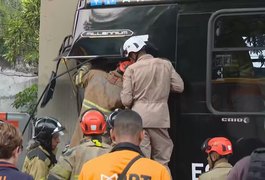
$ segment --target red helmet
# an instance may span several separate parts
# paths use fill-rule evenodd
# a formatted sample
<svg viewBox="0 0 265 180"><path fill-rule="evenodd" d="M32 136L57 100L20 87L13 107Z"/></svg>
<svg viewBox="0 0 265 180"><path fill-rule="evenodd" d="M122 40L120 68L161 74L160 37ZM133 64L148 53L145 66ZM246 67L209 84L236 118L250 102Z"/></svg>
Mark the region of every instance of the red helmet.
<svg viewBox="0 0 265 180"><path fill-rule="evenodd" d="M213 137L215 138L210 138L206 139L202 146L202 150L208 154L212 152L215 152L222 156L231 154L233 153L232 148L232 143L227 138L223 137Z"/></svg>
<svg viewBox="0 0 265 180"><path fill-rule="evenodd" d="M101 112L98 110L88 110L83 114L80 125L82 130L83 134L88 135L99 134L103 134L106 130L106 124L105 115Z"/></svg>
<svg viewBox="0 0 265 180"><path fill-rule="evenodd" d="M124 73L126 69L129 65L133 64L133 62L129 60L121 62L120 61L118 68L120 71Z"/></svg>

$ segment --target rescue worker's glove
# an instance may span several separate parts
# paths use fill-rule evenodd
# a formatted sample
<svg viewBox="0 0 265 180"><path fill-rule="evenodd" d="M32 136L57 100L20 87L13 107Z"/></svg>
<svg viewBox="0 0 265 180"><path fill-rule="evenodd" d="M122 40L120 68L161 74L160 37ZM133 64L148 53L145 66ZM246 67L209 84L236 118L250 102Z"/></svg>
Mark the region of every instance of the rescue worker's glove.
<svg viewBox="0 0 265 180"><path fill-rule="evenodd" d="M84 81L83 76L84 78L85 74L87 74L91 68L91 64L86 64L88 65L84 65L77 70L77 71L73 76L74 84L79 87L82 87L83 89L84 85Z"/></svg>

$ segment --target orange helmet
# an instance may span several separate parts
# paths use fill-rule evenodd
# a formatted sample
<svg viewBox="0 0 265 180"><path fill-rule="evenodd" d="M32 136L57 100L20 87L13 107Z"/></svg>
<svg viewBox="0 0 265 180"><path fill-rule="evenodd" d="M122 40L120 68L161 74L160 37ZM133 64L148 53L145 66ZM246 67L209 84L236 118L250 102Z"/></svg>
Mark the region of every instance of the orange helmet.
<svg viewBox="0 0 265 180"><path fill-rule="evenodd" d="M92 110L91 109L87 111L83 114L80 124L83 134L87 135L91 135L102 134L106 131L106 124L105 115L101 112L98 110Z"/></svg>
<svg viewBox="0 0 265 180"><path fill-rule="evenodd" d="M133 64L133 62L129 60L121 62L120 61L118 68L120 71L124 73L126 69L129 65Z"/></svg>
<svg viewBox="0 0 265 180"><path fill-rule="evenodd" d="M215 138L210 138L206 139L202 146L202 150L208 154L212 153L210 152L215 152L222 156L231 154L233 153L232 148L232 143L227 138L223 137L213 137Z"/></svg>

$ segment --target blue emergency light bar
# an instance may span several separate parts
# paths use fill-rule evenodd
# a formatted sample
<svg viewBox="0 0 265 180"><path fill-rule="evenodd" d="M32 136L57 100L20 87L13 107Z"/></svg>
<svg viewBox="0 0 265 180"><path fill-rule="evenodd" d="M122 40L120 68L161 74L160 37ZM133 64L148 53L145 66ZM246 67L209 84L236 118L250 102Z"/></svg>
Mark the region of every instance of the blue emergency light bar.
<svg viewBox="0 0 265 180"><path fill-rule="evenodd" d="M160 4L175 3L178 1L176 0L80 0L80 6L82 3L83 8L96 8L114 6L126 6L141 5L156 4Z"/></svg>

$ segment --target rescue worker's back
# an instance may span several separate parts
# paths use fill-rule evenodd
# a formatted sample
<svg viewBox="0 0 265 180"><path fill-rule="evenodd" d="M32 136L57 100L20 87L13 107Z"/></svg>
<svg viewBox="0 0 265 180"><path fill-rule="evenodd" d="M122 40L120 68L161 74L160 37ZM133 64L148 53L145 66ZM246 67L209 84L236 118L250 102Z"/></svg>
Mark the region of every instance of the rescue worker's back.
<svg viewBox="0 0 265 180"><path fill-rule="evenodd" d="M90 161L84 165L80 174L79 180L87 180L112 179L117 179L118 176L123 170L129 162L132 159L138 155L138 153L130 150L123 150L121 151L117 151L105 154ZM157 162L154 161L147 158L141 158L135 162L128 171L127 175L127 179L135 179L156 180L170 180L170 177L166 168Z"/></svg>

